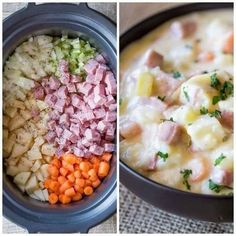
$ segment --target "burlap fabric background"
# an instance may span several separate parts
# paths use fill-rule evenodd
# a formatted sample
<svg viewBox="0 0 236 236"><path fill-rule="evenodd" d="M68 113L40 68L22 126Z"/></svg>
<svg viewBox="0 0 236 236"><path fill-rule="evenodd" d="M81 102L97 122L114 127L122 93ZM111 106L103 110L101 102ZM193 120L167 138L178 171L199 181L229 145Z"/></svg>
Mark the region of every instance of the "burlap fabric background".
<svg viewBox="0 0 236 236"><path fill-rule="evenodd" d="M220 224L201 222L187 219L170 214L157 209L149 204L141 200L122 185L120 187L120 223L119 227L121 233L233 233L233 224ZM137 23L149 16L176 5L180 5L180 3L127 3L120 3L120 35Z"/></svg>
<svg viewBox="0 0 236 236"><path fill-rule="evenodd" d="M89 3L90 7L97 10L97 11L101 12L110 18L115 22L116 22L116 3ZM115 233L117 230L116 215L114 215L106 221L90 230L89 233ZM11 222L5 218L3 216L3 233L26 233L28 232L24 229ZM27 4L24 3L3 3L3 18L4 18L16 11L22 8Z"/></svg>

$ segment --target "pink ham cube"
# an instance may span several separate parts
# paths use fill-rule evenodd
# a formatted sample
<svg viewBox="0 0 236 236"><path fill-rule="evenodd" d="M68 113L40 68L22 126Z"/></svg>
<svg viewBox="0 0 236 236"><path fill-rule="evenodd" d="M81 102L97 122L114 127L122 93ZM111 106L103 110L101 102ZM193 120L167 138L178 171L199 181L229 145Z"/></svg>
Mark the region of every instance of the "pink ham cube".
<svg viewBox="0 0 236 236"><path fill-rule="evenodd" d="M49 107L53 108L55 104L57 101L57 97L53 94L47 94L44 101L45 101L45 102Z"/></svg>
<svg viewBox="0 0 236 236"><path fill-rule="evenodd" d="M111 143L105 143L104 148L105 152L111 152L115 151L115 144Z"/></svg>
<svg viewBox="0 0 236 236"><path fill-rule="evenodd" d="M103 154L104 150L104 148L100 146L96 145L92 145L91 147L90 145L89 152L91 152L93 154L100 156Z"/></svg>
<svg viewBox="0 0 236 236"><path fill-rule="evenodd" d="M107 72L105 78L105 83L106 83L109 94L115 95L117 91L116 92L117 88L116 81L112 72Z"/></svg>
<svg viewBox="0 0 236 236"><path fill-rule="evenodd" d="M50 89L55 90L57 90L60 86L61 84L59 80L53 76L52 75L49 79L49 85Z"/></svg>

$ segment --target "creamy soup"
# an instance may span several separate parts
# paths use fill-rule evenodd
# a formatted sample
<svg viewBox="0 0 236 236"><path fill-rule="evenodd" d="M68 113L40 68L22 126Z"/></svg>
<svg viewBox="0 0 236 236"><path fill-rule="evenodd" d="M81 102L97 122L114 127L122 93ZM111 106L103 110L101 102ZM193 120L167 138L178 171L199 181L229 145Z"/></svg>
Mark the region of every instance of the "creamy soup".
<svg viewBox="0 0 236 236"><path fill-rule="evenodd" d="M123 50L120 61L121 74L120 83L120 156L123 161L138 172L159 183L182 190L206 194L232 194L233 190L233 81L233 12L229 10L216 10L212 11L195 13L180 17L166 23L133 43Z"/></svg>

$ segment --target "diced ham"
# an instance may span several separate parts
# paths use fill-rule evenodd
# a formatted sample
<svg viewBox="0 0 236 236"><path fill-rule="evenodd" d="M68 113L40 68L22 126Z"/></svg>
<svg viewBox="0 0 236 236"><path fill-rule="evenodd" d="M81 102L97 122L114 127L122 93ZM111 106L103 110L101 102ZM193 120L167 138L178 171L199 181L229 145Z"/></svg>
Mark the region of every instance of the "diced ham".
<svg viewBox="0 0 236 236"><path fill-rule="evenodd" d="M162 141L167 143L168 144L173 144L179 141L182 131L182 129L180 125L174 122L170 121L165 121L159 125L158 134L158 138Z"/></svg>
<svg viewBox="0 0 236 236"><path fill-rule="evenodd" d="M221 112L221 115L220 122L227 127L232 129L233 127L234 120L234 116L233 112L224 110L224 111Z"/></svg>
<svg viewBox="0 0 236 236"><path fill-rule="evenodd" d="M48 143L52 144L55 140L56 136L56 133L53 131L49 131L45 136L44 138L46 139Z"/></svg>
<svg viewBox="0 0 236 236"><path fill-rule="evenodd" d="M61 115L59 120L59 124L62 124L68 126L70 125L70 122L68 114L65 113Z"/></svg>
<svg viewBox="0 0 236 236"><path fill-rule="evenodd" d="M77 136L81 135L80 134L80 125L76 124L71 124L70 128L70 132L71 131Z"/></svg>
<svg viewBox="0 0 236 236"><path fill-rule="evenodd" d="M85 114L87 121L93 120L95 117L92 110L88 110Z"/></svg>
<svg viewBox="0 0 236 236"><path fill-rule="evenodd" d="M232 171L228 171L217 167L215 168L214 168L211 178L212 181L217 184L227 186L231 186L233 181L233 173Z"/></svg>
<svg viewBox="0 0 236 236"><path fill-rule="evenodd" d="M106 98L103 96L96 94L94 96L94 103L96 104L96 108L97 107L104 105L106 101Z"/></svg>
<svg viewBox="0 0 236 236"><path fill-rule="evenodd" d="M90 147L92 143L90 142L85 138L83 138L81 144L82 142L82 146L83 145L86 147Z"/></svg>
<svg viewBox="0 0 236 236"><path fill-rule="evenodd" d="M97 130L98 130L102 133L106 131L107 126L107 122L103 121L99 121L97 125Z"/></svg>
<svg viewBox="0 0 236 236"><path fill-rule="evenodd" d="M68 94L68 90L66 86L62 86L58 89L57 94L58 98L63 99L67 98Z"/></svg>
<svg viewBox="0 0 236 236"><path fill-rule="evenodd" d="M92 129L96 129L98 125L96 122L92 122L91 124L90 122L90 128Z"/></svg>
<svg viewBox="0 0 236 236"><path fill-rule="evenodd" d="M104 151L107 152L111 152L115 151L115 144L111 143L105 143L104 147Z"/></svg>
<svg viewBox="0 0 236 236"><path fill-rule="evenodd" d="M52 108L53 106L54 108L54 106L57 101L57 97L53 94L47 94L44 101L45 101L45 102L48 106Z"/></svg>
<svg viewBox="0 0 236 236"><path fill-rule="evenodd" d="M73 93L77 92L77 91L76 87L74 83L69 83L67 86L68 91L69 93Z"/></svg>
<svg viewBox="0 0 236 236"><path fill-rule="evenodd" d="M71 116L75 113L74 107L72 106L67 107L65 109L65 113Z"/></svg>
<svg viewBox="0 0 236 236"><path fill-rule="evenodd" d="M105 106L108 107L112 104L116 104L116 101L112 95L108 95L107 98L106 103L105 101Z"/></svg>
<svg viewBox="0 0 236 236"><path fill-rule="evenodd" d="M82 78L78 75L71 75L71 79L70 77L71 83L77 83L82 81Z"/></svg>
<svg viewBox="0 0 236 236"><path fill-rule="evenodd" d="M34 98L39 100L43 100L45 95L44 92L44 88L41 86L37 87L35 87L34 90Z"/></svg>
<svg viewBox="0 0 236 236"><path fill-rule="evenodd" d="M102 68L99 64L99 66L96 71L95 75L95 79L97 83L98 82L102 81L104 77L106 72L104 68Z"/></svg>
<svg viewBox="0 0 236 236"><path fill-rule="evenodd" d="M82 149L75 147L74 148L74 154L79 157L84 157L84 151Z"/></svg>
<svg viewBox="0 0 236 236"><path fill-rule="evenodd" d="M105 85L103 84L99 84L95 86L93 91L94 93L94 94L102 96L106 95L105 94Z"/></svg>
<svg viewBox="0 0 236 236"><path fill-rule="evenodd" d="M163 56L157 52L153 50L149 50L144 57L144 64L148 67L150 68L161 67L163 63Z"/></svg>
<svg viewBox="0 0 236 236"><path fill-rule="evenodd" d="M60 112L61 114L64 110L65 105L65 101L66 100L62 99L59 98L54 106L54 109Z"/></svg>
<svg viewBox="0 0 236 236"><path fill-rule="evenodd" d="M73 94L71 98L71 102L73 106L79 108L81 105L81 100L79 96L75 94Z"/></svg>
<svg viewBox="0 0 236 236"><path fill-rule="evenodd" d="M50 89L55 90L57 90L60 86L61 85L60 81L56 78L52 76L49 78L49 85Z"/></svg>
<svg viewBox="0 0 236 236"><path fill-rule="evenodd" d="M107 86L107 88L109 92L109 94L115 95L117 91L116 90L117 88L116 81L112 72L107 72L105 78L105 82Z"/></svg>
<svg viewBox="0 0 236 236"><path fill-rule="evenodd" d="M92 145L91 147L90 145L89 151L93 154L100 156L103 154L104 150L104 148L97 145Z"/></svg>
<svg viewBox="0 0 236 236"><path fill-rule="evenodd" d="M87 64L84 66L84 70L89 74L95 74L96 69L99 65L99 64L96 60L90 59L92 60L89 60Z"/></svg>
<svg viewBox="0 0 236 236"><path fill-rule="evenodd" d="M67 129L66 128L63 132L63 138L67 139L68 141L72 135L72 132Z"/></svg>
<svg viewBox="0 0 236 236"><path fill-rule="evenodd" d="M110 111L106 112L105 120L108 122L112 122L116 120L116 116L117 116L116 112L113 112Z"/></svg>
<svg viewBox="0 0 236 236"><path fill-rule="evenodd" d="M84 134L86 139L89 141L100 141L101 137L100 138L100 134L96 131L88 128L86 129Z"/></svg>
<svg viewBox="0 0 236 236"><path fill-rule="evenodd" d="M55 130L55 129L57 125L56 121L54 120L50 120L47 122L47 126L49 130Z"/></svg>
<svg viewBox="0 0 236 236"><path fill-rule="evenodd" d="M115 104L111 104L109 107L109 111L116 111L117 107L117 105Z"/></svg>
<svg viewBox="0 0 236 236"><path fill-rule="evenodd" d="M172 32L177 38L182 39L192 35L196 30L197 29L197 25L196 22L192 21L182 21L184 22L178 21L176 21L172 23L171 28L170 28Z"/></svg>
<svg viewBox="0 0 236 236"><path fill-rule="evenodd" d="M60 118L60 114L57 110L53 110L49 112L49 118L54 120L58 120Z"/></svg>
<svg viewBox="0 0 236 236"><path fill-rule="evenodd" d="M63 130L60 126L56 126L55 130L57 137L60 137L62 135L63 131Z"/></svg>
<svg viewBox="0 0 236 236"><path fill-rule="evenodd" d="M106 114L106 111L102 108L100 109L95 109L94 112L96 119L100 119L105 118Z"/></svg>
<svg viewBox="0 0 236 236"><path fill-rule="evenodd" d="M131 138L138 135L142 132L142 130L139 124L133 121L127 119L123 120L120 124L120 135L124 138Z"/></svg>
<svg viewBox="0 0 236 236"><path fill-rule="evenodd" d="M40 110L36 108L32 108L31 113L32 117L34 118L39 116L40 114Z"/></svg>
<svg viewBox="0 0 236 236"><path fill-rule="evenodd" d="M82 93L86 96L88 96L91 91L92 91L93 87L92 85L86 82L82 83L80 83L78 88L78 92Z"/></svg>
<svg viewBox="0 0 236 236"><path fill-rule="evenodd" d="M95 86L96 83L95 78L93 74L88 74L86 78L86 82L90 84L94 84Z"/></svg>
<svg viewBox="0 0 236 236"><path fill-rule="evenodd" d="M100 54L98 54L95 59L96 61L102 64L106 64L106 61L104 57Z"/></svg>
<svg viewBox="0 0 236 236"><path fill-rule="evenodd" d="M47 76L43 78L41 82L41 84L43 87L47 87L49 84L49 77Z"/></svg>

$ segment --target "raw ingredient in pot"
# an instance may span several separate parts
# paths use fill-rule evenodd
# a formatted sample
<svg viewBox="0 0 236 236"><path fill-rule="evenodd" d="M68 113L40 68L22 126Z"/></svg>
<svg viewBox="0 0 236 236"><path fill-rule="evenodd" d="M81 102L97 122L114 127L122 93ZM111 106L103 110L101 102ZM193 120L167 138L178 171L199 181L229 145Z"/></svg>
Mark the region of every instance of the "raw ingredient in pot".
<svg viewBox="0 0 236 236"><path fill-rule="evenodd" d="M217 10L215 11L195 13L178 18L166 23L147 35L125 48L121 55L120 67L121 71L120 86L120 134L122 138L120 145L120 156L123 161L138 172L159 183L182 190L205 194L214 194L227 195L233 193L233 120L234 114L233 103L233 15L231 10Z"/></svg>
<svg viewBox="0 0 236 236"><path fill-rule="evenodd" d="M61 38L55 38L43 35L34 37L18 46L6 62L4 68L3 90L4 94L3 105L3 152L6 174L13 177L13 181L21 191L26 193L31 197L38 200L53 203L58 201L64 203L68 202L68 197L61 197L47 188L44 181L55 178L56 172L61 182L63 177L72 182L75 172L67 164L63 173L54 168L61 164L63 169L64 157L72 155L79 163L81 160L92 165L94 170L98 167L97 161L102 164L107 157L106 163L110 166L110 160L115 149L114 141L116 114L116 84L114 76L102 55L97 53L90 43L79 38L69 40L65 35ZM108 175L109 167L106 172L102 172L103 176L96 172L98 179L91 190L88 178L84 196L92 193L94 188L98 186L104 177ZM65 194L72 194L72 189ZM86 116L82 121L81 114ZM91 176L85 175L84 179ZM81 199L77 195L77 200ZM92 164L92 160L96 162Z"/></svg>

